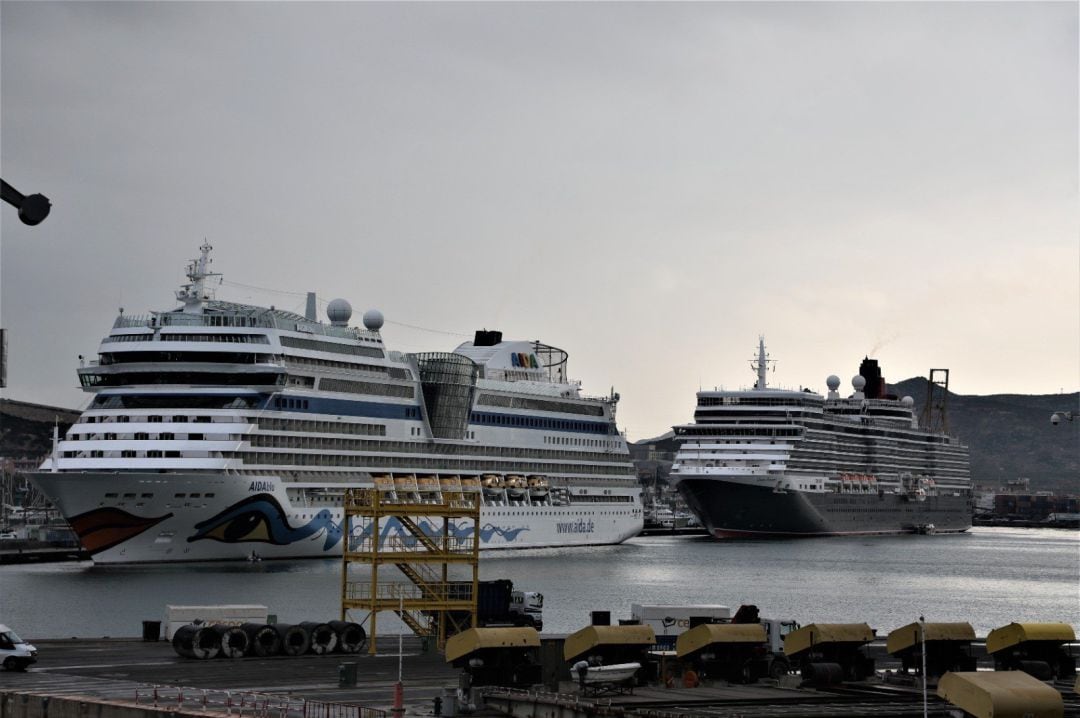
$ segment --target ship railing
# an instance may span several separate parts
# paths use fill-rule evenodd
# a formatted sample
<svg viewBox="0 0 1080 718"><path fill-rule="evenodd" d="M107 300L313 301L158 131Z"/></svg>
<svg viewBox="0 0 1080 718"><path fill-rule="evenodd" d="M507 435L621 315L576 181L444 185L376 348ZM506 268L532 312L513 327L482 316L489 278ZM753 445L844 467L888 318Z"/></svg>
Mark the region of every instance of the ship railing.
<svg viewBox="0 0 1080 718"><path fill-rule="evenodd" d="M370 581L351 581L346 584L345 600L359 603L377 601L389 603L402 602L406 610L412 610L420 604L426 605L432 601L460 601L467 602L472 600L472 581L448 581L426 582L422 585L405 581L397 581L389 582L380 580L378 584Z"/></svg>
<svg viewBox="0 0 1080 718"><path fill-rule="evenodd" d="M220 713L241 718L386 718L387 711L362 705L315 701L286 695L270 694L248 691L232 691L217 689L207 689L170 685L142 685L134 689L134 704L164 709L175 708Z"/></svg>

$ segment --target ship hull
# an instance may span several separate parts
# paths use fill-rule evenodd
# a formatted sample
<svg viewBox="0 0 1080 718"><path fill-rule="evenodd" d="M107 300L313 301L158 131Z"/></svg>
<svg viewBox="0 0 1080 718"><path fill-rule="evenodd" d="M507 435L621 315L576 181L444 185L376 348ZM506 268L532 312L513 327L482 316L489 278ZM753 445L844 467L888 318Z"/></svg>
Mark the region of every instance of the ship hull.
<svg viewBox="0 0 1080 718"><path fill-rule="evenodd" d="M971 529L971 497L965 494L928 496L921 500L911 499L906 495L886 492L848 493L829 492L777 491L769 487L708 478L679 480L678 490L712 535L717 538L779 538L850 535L898 534L918 532L932 525L934 533L955 533Z"/></svg>
<svg viewBox="0 0 1080 718"><path fill-rule="evenodd" d="M272 476L242 476L208 473L41 472L30 476L67 519L96 564L231 560L315 558L341 556L343 543L344 511L338 506L315 502L299 506L290 499L290 484ZM642 528L642 511L637 501L620 506L560 506L539 504L483 505L479 525L481 549L520 549L618 544L638 534ZM406 537L406 530L393 520L380 528L382 537ZM473 532L472 522L462 523L450 530L465 537ZM442 529L433 522L427 527L422 515L417 523L433 532Z"/></svg>

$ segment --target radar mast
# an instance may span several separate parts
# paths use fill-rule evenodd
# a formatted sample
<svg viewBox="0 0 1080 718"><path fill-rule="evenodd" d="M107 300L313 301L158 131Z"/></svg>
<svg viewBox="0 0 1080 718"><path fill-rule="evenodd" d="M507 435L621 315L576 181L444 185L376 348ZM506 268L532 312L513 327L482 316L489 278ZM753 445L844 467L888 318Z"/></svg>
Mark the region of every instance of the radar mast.
<svg viewBox="0 0 1080 718"><path fill-rule="evenodd" d="M209 272L209 266L212 262L209 255L213 248L206 240L200 247L200 257L189 262L187 272L189 283L181 286L176 292L177 299L184 303L183 312L188 313L203 313L203 302L214 299L214 290L206 286L205 280L210 277L221 277L221 273Z"/></svg>
<svg viewBox="0 0 1080 718"><path fill-rule="evenodd" d="M764 390L767 385L766 377L769 366L775 362L775 360L771 360L766 352L764 339L764 335L759 335L759 340L758 355L756 359L751 361L751 366L756 373L758 378L754 388L756 390Z"/></svg>

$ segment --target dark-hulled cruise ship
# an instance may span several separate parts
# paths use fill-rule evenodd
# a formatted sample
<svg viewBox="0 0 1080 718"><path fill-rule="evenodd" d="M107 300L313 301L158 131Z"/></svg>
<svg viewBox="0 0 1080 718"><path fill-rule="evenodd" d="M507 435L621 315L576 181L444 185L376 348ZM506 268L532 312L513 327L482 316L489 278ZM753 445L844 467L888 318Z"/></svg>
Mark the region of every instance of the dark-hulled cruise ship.
<svg viewBox="0 0 1080 718"><path fill-rule="evenodd" d="M714 537L789 537L852 534L947 533L968 531L972 522L972 492L967 448L954 437L920 428L912 398L889 396L877 361L866 358L852 382L854 392L847 398L839 397L839 377L829 376L827 397L810 391L769 388L766 383L768 360L762 338L754 365L759 379L750 391L698 391L694 423L674 427L679 447L670 478L695 513Z"/></svg>

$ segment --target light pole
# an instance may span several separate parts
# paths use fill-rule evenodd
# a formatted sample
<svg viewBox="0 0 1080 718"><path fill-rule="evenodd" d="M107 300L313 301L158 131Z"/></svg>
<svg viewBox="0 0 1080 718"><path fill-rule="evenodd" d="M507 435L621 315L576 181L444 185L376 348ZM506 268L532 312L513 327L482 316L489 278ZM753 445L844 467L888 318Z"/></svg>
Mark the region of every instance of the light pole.
<svg viewBox="0 0 1080 718"><path fill-rule="evenodd" d="M921 614L919 618L921 643L922 677L923 718L928 718L927 683L926 643L925 626L925 618Z"/></svg>
<svg viewBox="0 0 1080 718"><path fill-rule="evenodd" d="M51 208L51 203L43 194L24 195L0 178L0 198L18 209L20 220L25 224L31 226L37 225L47 217Z"/></svg>

